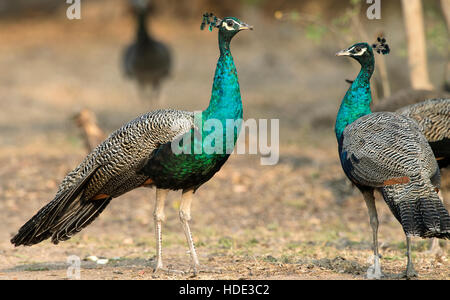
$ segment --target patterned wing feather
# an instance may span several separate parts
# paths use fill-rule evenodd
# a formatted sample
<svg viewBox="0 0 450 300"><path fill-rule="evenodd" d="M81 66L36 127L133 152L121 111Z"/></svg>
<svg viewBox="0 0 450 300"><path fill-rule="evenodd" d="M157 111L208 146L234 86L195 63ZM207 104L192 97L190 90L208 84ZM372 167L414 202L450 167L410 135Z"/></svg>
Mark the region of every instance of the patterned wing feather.
<svg viewBox="0 0 450 300"><path fill-rule="evenodd" d="M407 116L417 121L423 130L425 136L429 142L434 142L446 139L450 139L450 99L432 99L413 105L407 106L398 110L397 113Z"/></svg>
<svg viewBox="0 0 450 300"><path fill-rule="evenodd" d="M90 153L80 165L67 175L60 185L55 198L45 206L20 229L18 234L11 241L16 245L32 245L50 237L54 243L68 239L92 222L104 209L109 203L111 199L138 187L142 185L148 177L138 173L152 152L161 144L169 142L176 136L189 130L193 123L193 113L173 110L158 110L146 114L128 123L113 133Z"/></svg>
<svg viewBox="0 0 450 300"><path fill-rule="evenodd" d="M421 173L427 178L431 178L438 170L431 149L416 123L407 117L391 113L374 113L363 117L354 122L345 129L341 143L341 159L344 170L351 180L358 185L374 187L380 187L390 183L403 183L413 176Z"/></svg>

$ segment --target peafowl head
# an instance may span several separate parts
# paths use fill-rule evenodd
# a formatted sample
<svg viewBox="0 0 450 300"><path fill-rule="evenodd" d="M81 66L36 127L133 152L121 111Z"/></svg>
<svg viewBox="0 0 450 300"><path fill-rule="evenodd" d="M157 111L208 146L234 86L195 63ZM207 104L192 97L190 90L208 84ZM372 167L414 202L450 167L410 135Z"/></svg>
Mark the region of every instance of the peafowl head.
<svg viewBox="0 0 450 300"><path fill-rule="evenodd" d="M253 27L243 22L237 18L233 17L227 17L223 19L220 19L211 13L205 13L203 16L203 20L201 26L202 31L207 25L210 32L215 27L219 29L219 34L227 40L229 40L240 31L245 30L253 30Z"/></svg>
<svg viewBox="0 0 450 300"><path fill-rule="evenodd" d="M129 1L131 5L134 9L143 11L144 10L148 9L152 4L150 0L131 0Z"/></svg>
<svg viewBox="0 0 450 300"><path fill-rule="evenodd" d="M374 51L380 54L386 55L389 54L390 50L389 46L386 42L386 38L379 37L376 44L375 42L372 46L366 43L359 43L355 44L348 48L336 53L336 56L348 56L353 58L358 61L362 65L369 65L374 63Z"/></svg>
<svg viewBox="0 0 450 300"><path fill-rule="evenodd" d="M352 58L358 61L362 66L373 63L374 57L373 50L371 46L369 44L365 43L358 43L353 45L347 49L345 49L336 53L336 56L347 56Z"/></svg>

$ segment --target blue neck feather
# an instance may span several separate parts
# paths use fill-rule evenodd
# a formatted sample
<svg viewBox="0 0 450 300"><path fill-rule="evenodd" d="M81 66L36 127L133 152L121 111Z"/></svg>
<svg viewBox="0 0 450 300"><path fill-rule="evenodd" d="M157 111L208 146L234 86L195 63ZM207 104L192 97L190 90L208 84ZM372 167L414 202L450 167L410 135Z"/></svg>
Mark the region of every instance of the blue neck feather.
<svg viewBox="0 0 450 300"><path fill-rule="evenodd" d="M219 42L220 56L217 63L209 106L202 114L202 120L212 119L216 119L221 121L223 128L225 134L226 131L226 119L237 120L242 119L243 115L243 110L240 91L240 87L236 68L230 50L230 43L232 36L225 36L219 32ZM235 133L234 142L236 141L240 126Z"/></svg>
<svg viewBox="0 0 450 300"><path fill-rule="evenodd" d="M335 127L335 133L339 142L346 127L361 117L371 113L370 104L372 100L371 93L370 80L374 71L374 66L375 62L373 56L367 62L361 62L361 70L358 76L350 87L342 101L337 117Z"/></svg>

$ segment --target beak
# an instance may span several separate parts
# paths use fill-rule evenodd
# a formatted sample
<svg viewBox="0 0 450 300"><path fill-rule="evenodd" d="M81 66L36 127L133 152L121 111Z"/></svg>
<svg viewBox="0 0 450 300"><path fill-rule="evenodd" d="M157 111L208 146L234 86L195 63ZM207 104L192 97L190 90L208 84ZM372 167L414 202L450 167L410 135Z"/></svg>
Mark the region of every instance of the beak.
<svg viewBox="0 0 450 300"><path fill-rule="evenodd" d="M342 50L337 53L336 52L336 56L351 56L351 54L348 49L344 49L346 50Z"/></svg>
<svg viewBox="0 0 450 300"><path fill-rule="evenodd" d="M245 23L241 23L240 27L239 28L240 32L242 30L253 30L253 26L249 25Z"/></svg>

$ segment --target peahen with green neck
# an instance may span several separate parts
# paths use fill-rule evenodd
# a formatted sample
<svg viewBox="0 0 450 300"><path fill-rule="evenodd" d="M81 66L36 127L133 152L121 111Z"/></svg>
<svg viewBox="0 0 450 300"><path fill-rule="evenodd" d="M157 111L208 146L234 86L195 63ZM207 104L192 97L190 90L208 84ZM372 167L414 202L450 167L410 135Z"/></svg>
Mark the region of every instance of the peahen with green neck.
<svg viewBox="0 0 450 300"><path fill-rule="evenodd" d="M222 144L223 148L234 146L238 136L243 113L240 90L237 73L230 50L230 41L240 31L253 28L233 16L221 20L211 14L204 14L202 25L218 28L220 54L215 73L210 102L208 108L196 115L191 112L172 110L158 110L147 113L128 123L113 133L90 153L79 166L67 175L60 185L56 197L27 222L11 240L14 245L33 245L51 237L54 244L68 239L88 225L99 215L112 199L139 187L156 187L156 201L154 213L157 259L155 271L163 269L162 254L162 223L164 219L164 204L168 190L183 190L179 214L189 247L195 274L199 264L189 225L191 205L195 191L212 177L228 159L230 151L206 152L208 146ZM227 120L232 120L235 124L233 136L222 131L215 131L216 139L210 140L212 130L202 126L201 122L212 121L222 124L224 129ZM201 148L199 153L194 151L199 144Z"/></svg>
<svg viewBox="0 0 450 300"><path fill-rule="evenodd" d="M136 34L135 39L132 44L126 47L123 53L123 66L124 74L129 78L135 80L138 85L141 98L154 98L159 99L161 86L162 83L170 74L172 62L170 49L163 43L155 39L149 32L147 28L147 21L151 8L151 4L150 0L132 0L130 4L136 19Z"/></svg>
<svg viewBox="0 0 450 300"><path fill-rule="evenodd" d="M419 236L425 238L435 238L450 239L450 216L437 194L440 182L439 169L431 148L417 123L408 117L395 113L385 112L371 113L370 107L371 97L370 81L375 65L374 51L385 54L389 54L389 48L383 39L379 39L377 44L371 46L366 43L359 43L337 53L338 56L348 56L358 61L361 66L361 71L343 98L336 120L335 133L338 141L341 164L346 175L362 192L369 212L370 222L373 231L374 263L367 272L369 278L378 278L382 276L378 250L378 220L374 195L374 190L381 192L385 201L396 218L401 224L406 236L408 262L405 275L409 278L416 275L411 258L411 236Z"/></svg>

